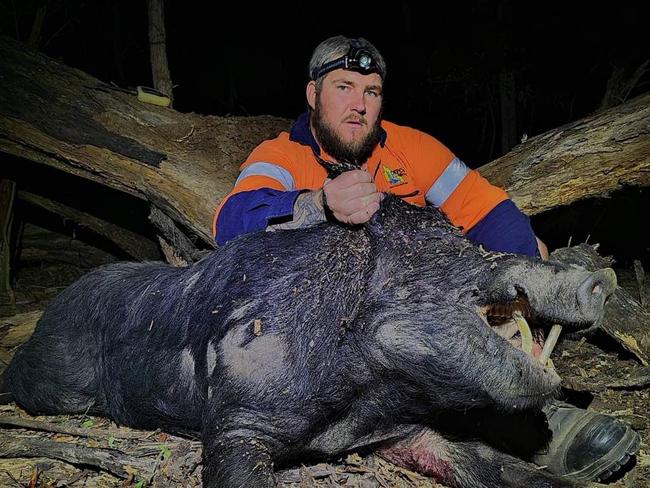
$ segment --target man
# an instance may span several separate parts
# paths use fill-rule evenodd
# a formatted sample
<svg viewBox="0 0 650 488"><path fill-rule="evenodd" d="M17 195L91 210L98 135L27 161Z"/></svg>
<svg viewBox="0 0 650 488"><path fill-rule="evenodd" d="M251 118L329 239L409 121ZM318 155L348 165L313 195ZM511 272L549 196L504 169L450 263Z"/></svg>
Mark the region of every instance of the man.
<svg viewBox="0 0 650 488"><path fill-rule="evenodd" d="M315 49L310 62L306 94L309 111L298 118L289 133L283 132L276 139L265 141L255 149L243 164L234 188L219 207L214 220L215 240L221 245L241 234L261 230L290 229L308 227L331 219L346 224L364 224L379 208L383 194L390 192L415 205L435 204L472 240L491 250L548 258L546 247L534 234L527 216L520 212L504 191L490 184L475 171L468 168L441 143L425 133L382 120L383 81L386 75L386 64L377 49L364 39L352 39L339 36L325 40ZM548 449L533 460L556 474L586 479L597 479L619 468L621 462L638 448L640 438L631 429L612 417L554 402L546 411L552 438Z"/></svg>
<svg viewBox="0 0 650 488"><path fill-rule="evenodd" d="M239 234L264 229L292 228L312 225L326 219L326 209L336 220L351 224L364 224L378 210L382 192L391 192L416 205L431 203L441 208L457 226L464 228L470 238L492 249L536 255L538 247L528 219L515 206L504 191L491 185L476 172L470 170L445 147L432 137L409 128L397 126L381 120L383 78L385 74L385 62L375 48L364 41L351 41L338 37L323 42L316 50L310 64L311 81L307 84L307 98L311 113L300 116L289 134L283 133L277 139L265 142L255 149L244 164L234 189L222 204L215 222L217 243L222 244ZM336 167L336 162L357 168L327 181L327 167ZM354 69L341 69L342 57L355 65ZM367 59L372 63L366 68L360 65Z"/></svg>

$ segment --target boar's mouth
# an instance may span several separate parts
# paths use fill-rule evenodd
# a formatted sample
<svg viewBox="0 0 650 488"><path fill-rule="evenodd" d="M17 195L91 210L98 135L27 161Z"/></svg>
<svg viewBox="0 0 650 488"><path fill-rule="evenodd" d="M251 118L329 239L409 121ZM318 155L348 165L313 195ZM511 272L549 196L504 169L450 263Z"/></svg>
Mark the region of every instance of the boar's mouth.
<svg viewBox="0 0 650 488"><path fill-rule="evenodd" d="M485 322L498 334L510 340L514 331L519 330L522 346L532 343L530 328L525 320L532 320L536 326L551 325L568 325L572 327L590 326L602 320L605 302L614 292L617 286L616 275L612 269L606 268L591 272L575 268L557 269L549 267L532 268L524 265L514 266L505 269L491 284L483 299L479 313Z"/></svg>
<svg viewBox="0 0 650 488"><path fill-rule="evenodd" d="M502 322L511 318L514 313L518 313L527 318L533 318L534 314L531 306L525 293L521 290L517 290L517 296L513 301L507 304L493 304L483 307L481 311L483 316L485 317L490 325L497 325Z"/></svg>
<svg viewBox="0 0 650 488"><path fill-rule="evenodd" d="M493 329L497 334L506 339L512 344L518 346L527 354L531 354L534 340L533 333L528 323L529 319L535 325L543 325L537 323L534 311L524 291L517 288L517 297L509 303L492 304L484 306L479 309L479 314L484 323ZM548 352L549 355L554 344Z"/></svg>

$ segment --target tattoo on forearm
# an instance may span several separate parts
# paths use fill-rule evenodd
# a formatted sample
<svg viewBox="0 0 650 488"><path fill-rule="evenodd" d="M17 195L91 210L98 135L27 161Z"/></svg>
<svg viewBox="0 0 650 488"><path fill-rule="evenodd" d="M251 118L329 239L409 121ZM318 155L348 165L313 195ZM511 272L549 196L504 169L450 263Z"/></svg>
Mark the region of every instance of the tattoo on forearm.
<svg viewBox="0 0 650 488"><path fill-rule="evenodd" d="M322 202L322 190L318 191L312 191L303 193L298 196L294 204L294 208L293 217L290 221L273 224L268 225L266 229L268 231L304 228L310 227L326 221L326 218Z"/></svg>

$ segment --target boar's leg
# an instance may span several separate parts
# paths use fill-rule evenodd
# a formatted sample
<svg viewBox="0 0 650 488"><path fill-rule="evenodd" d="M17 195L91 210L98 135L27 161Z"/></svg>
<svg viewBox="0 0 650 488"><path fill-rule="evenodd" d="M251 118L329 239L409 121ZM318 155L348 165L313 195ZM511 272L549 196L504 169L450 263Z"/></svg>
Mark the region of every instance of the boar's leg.
<svg viewBox="0 0 650 488"><path fill-rule="evenodd" d="M258 432L244 428L227 431L220 430L215 434L214 429L206 428L203 433L203 486L207 488L236 488L253 487L266 488L275 487L276 483L273 472L273 462L269 447Z"/></svg>
<svg viewBox="0 0 650 488"><path fill-rule="evenodd" d="M576 487L581 485L574 481L552 475L536 466L503 453L485 444L478 442L452 442L433 430L423 427L420 432L378 451L379 455L398 465L433 477L439 482L453 487L474 488L495 488L508 487L549 488Z"/></svg>
<svg viewBox="0 0 650 488"><path fill-rule="evenodd" d="M20 347L6 371L3 380L3 392L11 392L17 403L23 408L33 414L86 413L106 415L106 403L100 393L100 379L97 374L95 365L100 355L96 342L72 328L58 327L57 321L53 317L56 311L48 310L41 319L31 339ZM69 338L76 333L78 337Z"/></svg>
<svg viewBox="0 0 650 488"><path fill-rule="evenodd" d="M253 397L240 390L238 397L245 402L239 402L230 396L236 389L227 390L213 387L214 396L208 401L204 412L202 432L203 454L203 482L205 487L233 488L238 487L275 487L274 465L279 455L296 436L300 436L306 424L297 413L291 411L289 406L285 409L280 409L260 399L255 399L257 407L251 407Z"/></svg>

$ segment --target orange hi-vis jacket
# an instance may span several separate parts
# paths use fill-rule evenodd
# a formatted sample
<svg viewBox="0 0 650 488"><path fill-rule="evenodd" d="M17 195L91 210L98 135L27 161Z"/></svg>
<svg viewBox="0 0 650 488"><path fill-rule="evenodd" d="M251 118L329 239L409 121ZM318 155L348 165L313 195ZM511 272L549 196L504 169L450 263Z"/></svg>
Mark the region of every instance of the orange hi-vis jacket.
<svg viewBox="0 0 650 488"><path fill-rule="evenodd" d="M383 136L367 162L367 167L379 192L391 193L421 207L429 203L436 205L449 217L453 224L467 232L498 204L509 198L505 191L491 184L476 171L469 168L438 140L418 130L382 120ZM332 160L317 144L310 130L308 114L302 114L289 132L282 132L274 139L264 141L255 149L241 166L241 171L233 189L220 205L215 216L213 229L216 237L220 224L219 213L231 197L242 192L266 188L283 191L315 190L322 189L328 171L317 161L317 155L326 160Z"/></svg>

